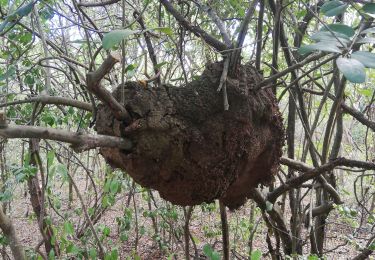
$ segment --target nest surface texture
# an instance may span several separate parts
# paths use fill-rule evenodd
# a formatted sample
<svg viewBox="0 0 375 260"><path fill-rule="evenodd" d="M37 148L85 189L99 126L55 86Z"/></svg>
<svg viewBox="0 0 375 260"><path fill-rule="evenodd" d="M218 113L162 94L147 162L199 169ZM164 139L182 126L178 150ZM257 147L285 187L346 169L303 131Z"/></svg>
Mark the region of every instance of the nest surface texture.
<svg viewBox="0 0 375 260"><path fill-rule="evenodd" d="M201 76L183 87L164 85L158 88L146 88L136 82L127 82L124 87L120 86L112 93L118 101L122 95L125 99L124 105L133 120L127 125L115 119L108 107L102 104L98 108L96 129L99 134L125 137L131 139L134 145L132 151L124 151L114 148L101 148L100 152L111 166L125 170L136 182L145 187L158 190L162 198L179 205L197 205L203 202L211 202L215 199L221 199L225 205L232 209L240 208L251 195L251 189L261 183L268 184L278 169L284 138L282 119L275 98L270 89L255 91L255 86L263 79L251 65L242 65L239 69L237 79L228 78L227 90L230 107L228 111L223 111L223 94L217 92L222 71L222 63L214 63L208 65Z"/></svg>

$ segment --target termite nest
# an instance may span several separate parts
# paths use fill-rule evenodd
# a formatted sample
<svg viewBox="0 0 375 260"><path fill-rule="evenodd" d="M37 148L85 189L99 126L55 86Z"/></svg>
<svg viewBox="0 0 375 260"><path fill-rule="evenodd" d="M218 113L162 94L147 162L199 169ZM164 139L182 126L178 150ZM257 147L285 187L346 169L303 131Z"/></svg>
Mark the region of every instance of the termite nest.
<svg viewBox="0 0 375 260"><path fill-rule="evenodd" d="M113 148L101 148L100 152L111 166L125 170L139 185L159 191L161 197L177 205L195 205L219 199L232 210L244 204L251 195L251 189L261 184L269 184L278 170L284 137L282 119L275 97L270 88L260 89L256 88L263 78L252 65L241 65L236 72L236 78L227 78L227 95L230 106L228 111L223 110L223 95L217 92L223 68L222 63L213 63L208 65L201 76L184 86L180 87L164 84L157 88L147 88L136 82L129 82L120 86L112 93L119 102L125 96L124 105L132 119L129 125L115 119L110 109L103 104L98 106L96 129L98 133L108 135L129 138L133 143L133 149L129 151Z"/></svg>

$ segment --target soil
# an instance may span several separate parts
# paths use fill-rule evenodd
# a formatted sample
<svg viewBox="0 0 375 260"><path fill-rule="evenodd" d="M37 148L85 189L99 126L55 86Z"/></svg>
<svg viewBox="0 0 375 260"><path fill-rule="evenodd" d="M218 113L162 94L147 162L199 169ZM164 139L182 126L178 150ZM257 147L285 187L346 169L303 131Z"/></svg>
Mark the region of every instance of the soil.
<svg viewBox="0 0 375 260"><path fill-rule="evenodd" d="M215 199L220 199L231 209L235 209L243 205L250 196L251 187L270 183L278 169L284 137L282 119L274 95L270 89L254 90L262 79L261 75L250 65L239 66L236 79L228 78L227 85L228 99L230 107L228 111L224 111L222 93L217 92L222 71L222 63L208 64L202 75L185 86L177 87L165 84L157 88L146 87L136 82L127 82L124 86L120 86L112 93L118 101L125 97L123 104L133 119L129 125L115 119L109 108L102 104L98 108L96 129L99 134L125 137L132 140L134 146L131 152L112 148L101 148L101 153L111 166L125 170L139 185L159 191L161 197L177 205L197 205L203 202L211 202Z"/></svg>

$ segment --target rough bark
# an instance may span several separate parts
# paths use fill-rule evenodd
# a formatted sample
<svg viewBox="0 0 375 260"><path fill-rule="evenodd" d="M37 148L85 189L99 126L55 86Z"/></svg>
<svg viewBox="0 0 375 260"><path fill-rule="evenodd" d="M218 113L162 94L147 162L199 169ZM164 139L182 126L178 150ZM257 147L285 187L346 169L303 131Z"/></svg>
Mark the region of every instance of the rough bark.
<svg viewBox="0 0 375 260"><path fill-rule="evenodd" d="M130 152L115 148L101 148L101 152L109 164L124 170L143 186L157 190L164 199L180 205L194 205L219 199L232 210L241 206L251 194L251 188L261 183L265 184L271 181L278 168L284 136L281 118L274 95L269 89L255 90L262 79L255 69L248 65L239 67L237 79L229 78L227 84L230 107L229 111L224 111L222 97L217 91L222 70L222 62L209 65L200 77L183 87L163 85L159 88L146 88L135 82L127 82L124 87L119 86L112 95L119 101L123 90L126 99L124 105L131 118L129 125L116 119L109 107L103 104L99 106L96 127L97 133L128 138L133 142L133 148Z"/></svg>
<svg viewBox="0 0 375 260"><path fill-rule="evenodd" d="M6 237L9 241L9 243L14 259L21 260L22 260L26 259L24 250L16 235L16 230L15 232L14 226L12 222L8 216L6 216L2 209L2 207L0 207L0 228Z"/></svg>

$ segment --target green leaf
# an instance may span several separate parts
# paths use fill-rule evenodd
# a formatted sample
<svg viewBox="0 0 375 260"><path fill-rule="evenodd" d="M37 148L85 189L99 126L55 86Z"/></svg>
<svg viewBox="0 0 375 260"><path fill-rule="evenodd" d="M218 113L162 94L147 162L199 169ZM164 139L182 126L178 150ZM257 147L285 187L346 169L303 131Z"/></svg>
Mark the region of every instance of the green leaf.
<svg viewBox="0 0 375 260"><path fill-rule="evenodd" d="M355 59L341 57L336 60L336 63L338 67L338 68L349 81L355 83L361 83L365 82L366 78L365 69L364 65L362 63Z"/></svg>
<svg viewBox="0 0 375 260"><path fill-rule="evenodd" d="M130 36L138 33L139 32L127 29L120 29L118 30L114 30L104 35L102 42L103 48L107 50L111 49L113 47L118 44L123 40Z"/></svg>
<svg viewBox="0 0 375 260"><path fill-rule="evenodd" d="M56 171L62 178L64 182L68 180L69 178L67 167L64 165L59 163L59 164L56 165Z"/></svg>
<svg viewBox="0 0 375 260"><path fill-rule="evenodd" d="M325 3L321 6L320 10L324 15L329 17L334 16L344 13L348 6L347 4L340 1L330 1Z"/></svg>
<svg viewBox="0 0 375 260"><path fill-rule="evenodd" d="M268 212L272 210L273 208L273 204L271 202L267 201L266 202L266 211Z"/></svg>
<svg viewBox="0 0 375 260"><path fill-rule="evenodd" d="M0 81L4 81L8 78L14 75L16 71L15 67L12 65L8 67L6 72L4 74L0 74Z"/></svg>
<svg viewBox="0 0 375 260"><path fill-rule="evenodd" d="M335 32L334 33L327 31L319 31L309 37L316 42L323 41L327 42L334 41L337 46L341 46L342 44L346 45L341 47L343 47L347 46L350 42L350 39L347 35ZM340 41L337 40L339 39Z"/></svg>
<svg viewBox="0 0 375 260"><path fill-rule="evenodd" d="M319 260L319 257L316 255L309 255L307 259L310 260Z"/></svg>
<svg viewBox="0 0 375 260"><path fill-rule="evenodd" d="M362 31L361 30L361 34L371 33L375 33L375 27L370 27L372 28L368 28Z"/></svg>
<svg viewBox="0 0 375 260"><path fill-rule="evenodd" d="M108 236L110 235L110 228L106 226L105 228L104 226L103 232L102 230L103 235L107 237Z"/></svg>
<svg viewBox="0 0 375 260"><path fill-rule="evenodd" d="M26 16L31 13L32 10L34 5L35 5L37 1L36 2L32 1L30 3L18 9L15 13L22 17L25 16Z"/></svg>
<svg viewBox="0 0 375 260"><path fill-rule="evenodd" d="M298 51L301 55L303 55L316 51L323 51L328 52L341 53L341 50L337 47L335 42L333 41L329 42L325 41L321 41L323 42L320 42L308 45L304 45L299 48Z"/></svg>
<svg viewBox="0 0 375 260"><path fill-rule="evenodd" d="M47 155L47 162L48 166L51 166L53 164L55 157L55 152L53 151L49 151Z"/></svg>
<svg viewBox="0 0 375 260"><path fill-rule="evenodd" d="M211 246L212 245L206 244L203 246L203 253L208 257L210 257L212 255L213 249Z"/></svg>
<svg viewBox="0 0 375 260"><path fill-rule="evenodd" d="M262 252L260 250L256 250L252 252L250 258L252 260L260 260L262 255Z"/></svg>
<svg viewBox="0 0 375 260"><path fill-rule="evenodd" d="M74 228L71 222L65 222L64 225L64 230L65 234L72 235L74 234Z"/></svg>
<svg viewBox="0 0 375 260"><path fill-rule="evenodd" d="M166 64L167 64L169 63L165 61L160 63L159 63L154 67L157 69L158 69L165 65Z"/></svg>
<svg viewBox="0 0 375 260"><path fill-rule="evenodd" d="M356 41L356 43L361 44L374 44L375 42L375 38L370 37L366 37L361 39L360 39Z"/></svg>
<svg viewBox="0 0 375 260"><path fill-rule="evenodd" d="M220 254L218 252L214 251L211 256L211 260L220 260L221 258Z"/></svg>
<svg viewBox="0 0 375 260"><path fill-rule="evenodd" d="M351 54L351 58L355 59L361 62L365 67L370 68L375 68L375 54L370 52L364 51L358 51Z"/></svg>
<svg viewBox="0 0 375 260"><path fill-rule="evenodd" d="M95 248L90 248L89 251L89 255L90 259L94 260L97 259L97 253Z"/></svg>
<svg viewBox="0 0 375 260"><path fill-rule="evenodd" d="M116 194L118 192L120 185L119 181L117 179L113 179L110 184L110 189L111 193Z"/></svg>
<svg viewBox="0 0 375 260"><path fill-rule="evenodd" d="M328 24L320 29L320 31L329 31L328 28L332 31L336 33L340 33L345 35L349 37L352 37L355 33L354 29L352 27L342 24Z"/></svg>
<svg viewBox="0 0 375 260"><path fill-rule="evenodd" d="M375 3L368 3L366 4L362 7L362 9L363 11L370 14L375 14Z"/></svg>
<svg viewBox="0 0 375 260"><path fill-rule="evenodd" d="M173 30L171 28L167 27L157 27L150 30L152 30L160 31L161 32L167 34L168 36L172 36L173 34Z"/></svg>

